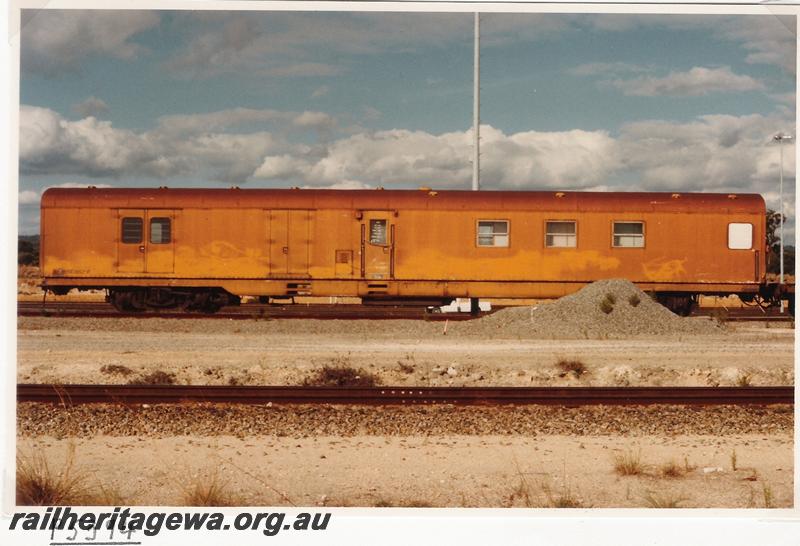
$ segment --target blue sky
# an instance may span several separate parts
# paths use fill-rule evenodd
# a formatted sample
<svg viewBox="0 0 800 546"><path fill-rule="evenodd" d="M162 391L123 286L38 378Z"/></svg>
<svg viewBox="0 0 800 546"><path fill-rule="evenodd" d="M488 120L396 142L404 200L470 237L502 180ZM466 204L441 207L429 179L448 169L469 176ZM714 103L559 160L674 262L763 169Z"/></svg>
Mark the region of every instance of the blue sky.
<svg viewBox="0 0 800 546"><path fill-rule="evenodd" d="M38 200L45 187L63 185L206 187L306 187L469 188L471 177L472 73L472 14L357 13L26 10L22 29L20 87L20 232L38 232ZM482 17L482 186L487 189L529 189L759 192L777 206L778 149L769 139L778 131L795 133L795 17L739 16L488 14ZM787 214L794 216L794 145L785 147Z"/></svg>

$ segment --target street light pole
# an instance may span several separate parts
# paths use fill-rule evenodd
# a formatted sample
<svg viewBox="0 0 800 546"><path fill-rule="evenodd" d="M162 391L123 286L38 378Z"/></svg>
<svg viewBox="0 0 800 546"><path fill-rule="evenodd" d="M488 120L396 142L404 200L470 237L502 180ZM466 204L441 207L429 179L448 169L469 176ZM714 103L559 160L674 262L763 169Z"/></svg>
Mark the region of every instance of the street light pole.
<svg viewBox="0 0 800 546"><path fill-rule="evenodd" d="M473 128L473 169L472 190L477 192L480 188L480 154L479 150L480 142L480 16L478 12L475 12L474 17L474 83Z"/></svg>
<svg viewBox="0 0 800 546"><path fill-rule="evenodd" d="M779 141L780 153L780 187L779 191L780 207L779 217L780 227L780 254L779 258L780 266L780 277L779 281L782 286L784 283L784 224L783 185L783 142L786 140L792 140L793 136L781 133L780 133L774 136L774 140ZM783 298L781 296L780 309L782 314L784 310Z"/></svg>

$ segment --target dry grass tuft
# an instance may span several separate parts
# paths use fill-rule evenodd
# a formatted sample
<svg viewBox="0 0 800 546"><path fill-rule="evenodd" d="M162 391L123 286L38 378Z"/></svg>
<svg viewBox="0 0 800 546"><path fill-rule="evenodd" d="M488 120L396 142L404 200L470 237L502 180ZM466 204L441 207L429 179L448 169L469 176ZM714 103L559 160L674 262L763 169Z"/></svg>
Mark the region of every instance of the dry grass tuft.
<svg viewBox="0 0 800 546"><path fill-rule="evenodd" d="M228 489L228 481L222 479L216 469L206 472L201 472L194 476L192 481L184 488L182 499L184 505L189 506L220 507L235 506L242 504L237 499Z"/></svg>
<svg viewBox="0 0 800 546"><path fill-rule="evenodd" d="M659 493L648 491L643 498L647 504L648 507L663 509L668 509L681 508L680 504L686 502L688 499L677 497L672 493Z"/></svg>
<svg viewBox="0 0 800 546"><path fill-rule="evenodd" d="M115 375L128 376L133 374L135 372L126 366L114 364L103 365L100 369L101 373L109 375Z"/></svg>
<svg viewBox="0 0 800 546"><path fill-rule="evenodd" d="M574 377L579 378L588 371L586 366L582 361L575 359L561 359L557 362L556 366L561 370L560 377L564 377L571 373Z"/></svg>
<svg viewBox="0 0 800 546"><path fill-rule="evenodd" d="M637 307L641 302L641 301L640 297L636 294L632 294L628 299L628 303L633 307Z"/></svg>
<svg viewBox="0 0 800 546"><path fill-rule="evenodd" d="M41 451L29 456L19 453L16 459L16 501L18 505L33 505L44 506L67 505L80 505L88 496L88 491L85 485L86 476L75 469L74 462L74 446L69 446L64 464L57 470L52 469Z"/></svg>
<svg viewBox="0 0 800 546"><path fill-rule="evenodd" d="M303 386L374 386L381 383L378 377L361 369L356 369L351 367L326 366L316 371L310 376L303 380Z"/></svg>
<svg viewBox="0 0 800 546"><path fill-rule="evenodd" d="M601 310L606 314L610 314L614 308L614 304L616 300L612 294L606 294L605 298L601 301L599 305Z"/></svg>
<svg viewBox="0 0 800 546"><path fill-rule="evenodd" d="M667 478L679 478L684 477L686 471L686 465L682 466L674 461L669 461L661 465L658 470L658 474L662 477Z"/></svg>
<svg viewBox="0 0 800 546"><path fill-rule="evenodd" d="M128 384L133 385L170 385L176 383L176 374L164 372L160 370L140 376L129 381Z"/></svg>
<svg viewBox="0 0 800 546"><path fill-rule="evenodd" d="M772 489L766 482L762 482L762 491L764 502L764 508L774 508L774 497Z"/></svg>
<svg viewBox="0 0 800 546"><path fill-rule="evenodd" d="M743 372L738 375L736 382L736 386L741 387L747 387L752 386L752 378L750 374Z"/></svg>
<svg viewBox="0 0 800 546"><path fill-rule="evenodd" d="M553 508L582 508L584 506L580 499L572 492L571 488L565 484L559 493L554 494L549 486L546 484L541 487L547 499L547 506Z"/></svg>
<svg viewBox="0 0 800 546"><path fill-rule="evenodd" d="M624 476L639 475L643 474L645 471L645 467L641 459L641 451L626 450L624 453L618 453L614 455L614 468L617 473Z"/></svg>
<svg viewBox="0 0 800 546"><path fill-rule="evenodd" d="M381 508L392 507L417 508L429 508L433 506L433 505L425 501L418 500L414 499L406 501L402 501L395 503L389 500L381 498L376 501L373 505L373 507Z"/></svg>

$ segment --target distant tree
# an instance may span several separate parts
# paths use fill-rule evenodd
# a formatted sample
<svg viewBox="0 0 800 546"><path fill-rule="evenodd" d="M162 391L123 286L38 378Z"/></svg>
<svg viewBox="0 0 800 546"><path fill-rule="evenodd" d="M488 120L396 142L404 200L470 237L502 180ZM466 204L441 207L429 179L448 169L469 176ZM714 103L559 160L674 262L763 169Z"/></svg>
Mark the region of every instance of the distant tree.
<svg viewBox="0 0 800 546"><path fill-rule="evenodd" d="M39 266L39 253L38 236L34 241L27 238L19 238L18 243L18 265Z"/></svg>
<svg viewBox="0 0 800 546"><path fill-rule="evenodd" d="M767 245L770 252L767 265L767 272L778 274L780 271L780 228L781 214L768 208L767 213ZM794 246L784 245L784 272L788 275L794 275L795 269L795 251ZM786 222L785 214L782 221Z"/></svg>

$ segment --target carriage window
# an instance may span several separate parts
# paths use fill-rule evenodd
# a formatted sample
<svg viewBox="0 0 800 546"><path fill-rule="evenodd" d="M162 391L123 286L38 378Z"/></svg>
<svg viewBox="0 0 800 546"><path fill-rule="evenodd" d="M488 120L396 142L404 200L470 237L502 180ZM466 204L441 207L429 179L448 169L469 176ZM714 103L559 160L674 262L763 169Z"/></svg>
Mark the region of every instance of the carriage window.
<svg viewBox="0 0 800 546"><path fill-rule="evenodd" d="M644 247L644 222L613 222L613 247L640 248Z"/></svg>
<svg viewBox="0 0 800 546"><path fill-rule="evenodd" d="M547 247L576 247L576 221L548 221L546 224L546 240L545 242Z"/></svg>
<svg viewBox="0 0 800 546"><path fill-rule="evenodd" d="M387 220L383 219L372 219L370 222L370 234L369 243L375 245L387 245Z"/></svg>
<svg viewBox="0 0 800 546"><path fill-rule="evenodd" d="M509 221L479 221L477 232L477 245L480 247L509 247Z"/></svg>
<svg viewBox="0 0 800 546"><path fill-rule="evenodd" d="M730 223L728 226L728 249L751 249L753 238L752 234L753 228L752 224L746 223Z"/></svg>
<svg viewBox="0 0 800 546"><path fill-rule="evenodd" d="M131 244L142 244L143 228L143 222L141 218L135 217L126 217L122 218L121 229L122 230L121 237L122 243Z"/></svg>
<svg viewBox="0 0 800 546"><path fill-rule="evenodd" d="M170 218L165 218L160 217L150 219L150 243L157 244L163 244L170 243L171 239L171 223Z"/></svg>

